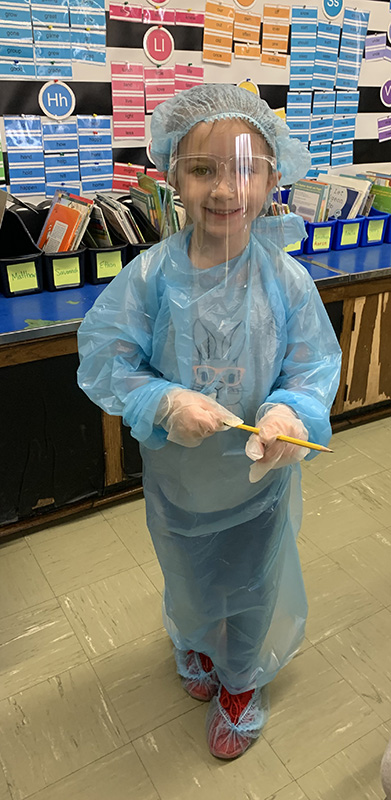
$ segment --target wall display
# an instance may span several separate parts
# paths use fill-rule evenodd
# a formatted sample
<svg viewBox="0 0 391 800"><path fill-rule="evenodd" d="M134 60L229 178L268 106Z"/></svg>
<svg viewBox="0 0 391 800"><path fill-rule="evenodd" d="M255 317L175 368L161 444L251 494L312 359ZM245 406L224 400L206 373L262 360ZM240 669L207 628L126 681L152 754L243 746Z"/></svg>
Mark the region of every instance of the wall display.
<svg viewBox="0 0 391 800"><path fill-rule="evenodd" d="M357 9L345 8L344 14L336 82L336 88L341 89L348 89L352 90L357 89L360 72L364 46L367 33L369 18L369 12L361 11Z"/></svg>
<svg viewBox="0 0 391 800"><path fill-rule="evenodd" d="M382 34L370 35L366 37L365 44L365 60L381 60L384 58L386 46L386 33Z"/></svg>
<svg viewBox="0 0 391 800"><path fill-rule="evenodd" d="M141 63L111 62L111 69L113 118L113 139L144 139L145 133L144 88L144 68Z"/></svg>
<svg viewBox="0 0 391 800"><path fill-rule="evenodd" d="M110 191L112 187L113 173L112 139L111 134L111 124L110 117L93 115L77 115L77 122L79 145L80 171L83 192L95 192Z"/></svg>
<svg viewBox="0 0 391 800"><path fill-rule="evenodd" d="M143 8L139 6L116 4L110 3L109 8L109 18L112 20L117 20L121 21L123 20L131 22L143 22Z"/></svg>
<svg viewBox="0 0 391 800"><path fill-rule="evenodd" d="M73 113L76 102L75 96L71 88L61 81L50 81L43 85L39 93L38 100L41 109L46 116L59 120L65 119Z"/></svg>
<svg viewBox="0 0 391 800"><path fill-rule="evenodd" d="M259 89L257 85L254 81L249 78L246 79L246 80L239 83L238 86L247 90L259 96Z"/></svg>
<svg viewBox="0 0 391 800"><path fill-rule="evenodd" d="M391 117L384 117L386 118L381 118L377 120L378 126L378 138L380 142L382 142L391 139Z"/></svg>
<svg viewBox="0 0 391 800"><path fill-rule="evenodd" d="M203 46L203 60L207 62L215 62L219 64L230 65L232 60L233 25L234 25L235 10L232 6L226 5L221 2L211 2L211 0L207 0L205 7L205 16Z"/></svg>
<svg viewBox="0 0 391 800"><path fill-rule="evenodd" d="M171 59L175 49L174 40L170 32L166 29L160 26L154 26L145 33L143 41L143 48L149 60L158 65L165 64Z"/></svg>
<svg viewBox="0 0 391 800"><path fill-rule="evenodd" d="M234 54L235 58L242 58L254 60L253 59L259 60L261 53L260 49L260 45L252 44L249 43L243 44L236 42L234 44Z"/></svg>
<svg viewBox="0 0 391 800"><path fill-rule="evenodd" d="M286 121L290 129L292 136L307 144L309 140L311 117L312 94L309 92L288 92L286 110Z"/></svg>
<svg viewBox="0 0 391 800"><path fill-rule="evenodd" d="M292 136L306 137L313 159L312 170L328 169L327 159L335 164L352 157L355 164L383 163L387 158L387 113L391 105L391 83L378 61L391 61L390 19L388 2L363 0L359 10L347 1L331 0L307 4L286 2L281 5L260 0L196 0L191 9L177 8L175 0L163 2L109 0L105 14L103 0L0 0L0 133L3 137L6 177L9 182L8 159L2 117L19 115L36 116L42 114L37 98L43 85L48 79L68 82L75 93L77 114L84 116L112 117L115 163L145 165L148 160L146 148L150 135L150 114L153 107L168 91L178 93L200 82L242 84L249 78L272 108L286 110L288 93L311 94L310 119L303 119L294 112L290 101L287 117ZM52 176L76 179L72 154L79 153L78 134L70 149L65 148L69 141L64 132L64 150L46 150L55 142L45 135L40 166L45 172L45 192L52 191ZM164 63L165 53L156 53L152 62L143 49L143 36L156 27L172 36L171 57ZM325 112L326 94L336 92L332 123ZM150 70L170 70L159 74L163 82L159 84ZM128 67L137 64L141 67L142 75L134 75ZM365 72L360 67L365 56Z"/></svg>
<svg viewBox="0 0 391 800"><path fill-rule="evenodd" d="M155 107L165 100L175 95L175 67L147 67L144 69L145 85L145 93L146 113L152 113Z"/></svg>
<svg viewBox="0 0 391 800"><path fill-rule="evenodd" d="M341 12L343 7L343 0L323 0L323 11L326 16L334 20Z"/></svg>
<svg viewBox="0 0 391 800"><path fill-rule="evenodd" d="M338 55L340 40L340 29L338 25L319 21L317 34L315 60L312 88L326 91L334 89L338 62Z"/></svg>
<svg viewBox="0 0 391 800"><path fill-rule="evenodd" d="M236 11L235 13L234 22L233 37L235 41L259 44L260 35L261 15L240 12Z"/></svg>
<svg viewBox="0 0 391 800"><path fill-rule="evenodd" d="M73 79L73 61L83 61L104 66L106 58L106 19L104 5L104 0L0 0L0 78L39 79Z"/></svg>
<svg viewBox="0 0 391 800"><path fill-rule="evenodd" d="M138 187L137 173L144 172L144 165L127 164L115 162L114 164L113 177L113 182L112 187L114 191L123 192L128 193L130 187L133 186Z"/></svg>
<svg viewBox="0 0 391 800"><path fill-rule="evenodd" d="M8 156L8 163L11 195L32 195L44 193L45 189L45 177L41 120L39 116L16 117L10 116L4 118L4 123Z"/></svg>
<svg viewBox="0 0 391 800"><path fill-rule="evenodd" d="M290 17L290 7L286 6L265 4L263 10L262 51L267 50L276 51L280 53L286 53L288 48L289 27Z"/></svg>
<svg viewBox="0 0 391 800"><path fill-rule="evenodd" d="M292 11L291 39L290 78L290 90L306 91L312 89L315 70L315 59L317 39L317 28L318 8L303 7L293 6Z"/></svg>
<svg viewBox="0 0 391 800"><path fill-rule="evenodd" d="M197 67L190 64L187 65L177 64L175 66L175 93L189 89L196 85L202 84L204 81L204 67Z"/></svg>
<svg viewBox="0 0 391 800"><path fill-rule="evenodd" d="M80 175L77 126L76 121L67 120L66 122L50 122L43 120L42 125L45 172L45 191L46 197L53 197L57 189L62 189L73 194L80 194Z"/></svg>
<svg viewBox="0 0 391 800"><path fill-rule="evenodd" d="M176 21L176 13L175 9L165 8L143 8L142 20L144 24L163 25L175 25Z"/></svg>
<svg viewBox="0 0 391 800"><path fill-rule="evenodd" d="M385 81L382 86L380 90L380 94L381 102L386 106L391 106L391 79L390 79L386 81Z"/></svg>

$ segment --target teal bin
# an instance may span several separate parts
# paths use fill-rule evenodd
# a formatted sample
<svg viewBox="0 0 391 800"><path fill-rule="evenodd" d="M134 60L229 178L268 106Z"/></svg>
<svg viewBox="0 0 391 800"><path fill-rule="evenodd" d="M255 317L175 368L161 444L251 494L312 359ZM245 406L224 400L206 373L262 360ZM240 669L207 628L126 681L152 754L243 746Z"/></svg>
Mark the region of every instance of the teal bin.
<svg viewBox="0 0 391 800"><path fill-rule="evenodd" d="M332 249L337 250L344 250L356 248L359 246L362 224L364 217L360 216L355 218L343 220L335 220L335 224L332 245Z"/></svg>
<svg viewBox="0 0 391 800"><path fill-rule="evenodd" d="M306 222L307 238L304 242L303 249L304 253L311 254L330 251L334 234L335 220L330 220L325 222L312 223Z"/></svg>
<svg viewBox="0 0 391 800"><path fill-rule="evenodd" d="M389 222L390 215L386 213L380 212L374 209L371 209L370 214L366 217L363 218L360 240L360 246L372 246L382 244L385 237L387 226Z"/></svg>

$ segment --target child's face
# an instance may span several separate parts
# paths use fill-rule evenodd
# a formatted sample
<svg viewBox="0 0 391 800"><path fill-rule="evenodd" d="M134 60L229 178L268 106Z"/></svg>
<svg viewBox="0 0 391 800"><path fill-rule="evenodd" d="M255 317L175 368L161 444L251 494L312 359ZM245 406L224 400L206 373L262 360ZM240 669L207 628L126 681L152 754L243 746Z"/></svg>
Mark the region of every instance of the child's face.
<svg viewBox="0 0 391 800"><path fill-rule="evenodd" d="M240 119L230 119L196 125L180 142L175 170L175 184L186 210L197 229L214 238L233 237L242 237L245 232L249 233L251 222L259 215L268 194L277 181L276 171L262 156L270 158L270 152L262 136Z"/></svg>

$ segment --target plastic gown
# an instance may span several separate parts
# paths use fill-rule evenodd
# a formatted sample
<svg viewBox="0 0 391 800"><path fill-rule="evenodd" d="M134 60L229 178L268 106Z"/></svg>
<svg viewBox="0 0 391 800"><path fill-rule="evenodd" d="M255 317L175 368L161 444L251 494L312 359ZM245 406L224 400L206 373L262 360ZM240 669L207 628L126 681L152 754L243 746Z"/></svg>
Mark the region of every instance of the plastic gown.
<svg viewBox="0 0 391 800"><path fill-rule="evenodd" d="M199 447L189 449L167 441L167 433L153 422L161 399L173 385L212 394L217 401L252 425L270 403L286 403L296 412L308 430L310 440L326 445L330 437L329 411L338 385L341 352L325 309L307 270L276 246L268 235L276 219L268 217L255 220L246 250L231 262L204 270L194 269L187 255L191 228L187 228L144 252L119 273L98 298L79 328L79 385L91 399L109 414L120 415L140 444L144 468L143 477L147 522L165 579L163 611L166 628L177 648L205 653L213 660L219 679L231 694L266 685L296 652L304 634L307 606L296 542L301 519L300 465L271 470L259 483L249 483L250 460L245 454L246 432L234 428L205 439ZM290 242L300 238L293 214L284 219L285 230L291 227Z"/></svg>

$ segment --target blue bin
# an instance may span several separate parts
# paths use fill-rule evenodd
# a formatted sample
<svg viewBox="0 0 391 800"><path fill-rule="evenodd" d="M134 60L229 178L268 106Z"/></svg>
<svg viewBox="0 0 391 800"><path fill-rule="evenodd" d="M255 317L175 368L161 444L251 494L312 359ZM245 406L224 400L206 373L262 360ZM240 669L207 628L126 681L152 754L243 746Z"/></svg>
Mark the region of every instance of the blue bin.
<svg viewBox="0 0 391 800"><path fill-rule="evenodd" d="M389 217L386 226L384 238L384 242L387 243L391 243L391 213L387 216Z"/></svg>
<svg viewBox="0 0 391 800"><path fill-rule="evenodd" d="M303 238L302 240L295 243L290 244L285 247L284 246L284 251L293 256L296 255L300 254L303 252L303 248L305 239Z"/></svg>
<svg viewBox="0 0 391 800"><path fill-rule="evenodd" d="M308 237L304 242L303 251L307 254L311 254L321 252L326 252L330 250L332 244L335 225L336 224L335 220L328 220L330 221L314 223L306 222L306 228Z"/></svg>
<svg viewBox="0 0 391 800"><path fill-rule="evenodd" d="M290 191L291 190L285 189L281 189L280 191L281 201L283 204L287 204ZM273 195L273 200L278 203L278 192L274 192Z"/></svg>
<svg viewBox="0 0 391 800"><path fill-rule="evenodd" d="M387 213L380 212L372 208L368 216L363 218L360 240L360 246L370 246L382 244L385 236L387 226L389 222L390 215Z"/></svg>
<svg viewBox="0 0 391 800"><path fill-rule="evenodd" d="M332 249L337 250L344 250L356 248L359 246L362 224L364 217L360 216L355 218L344 220L335 220L335 224L332 245Z"/></svg>

